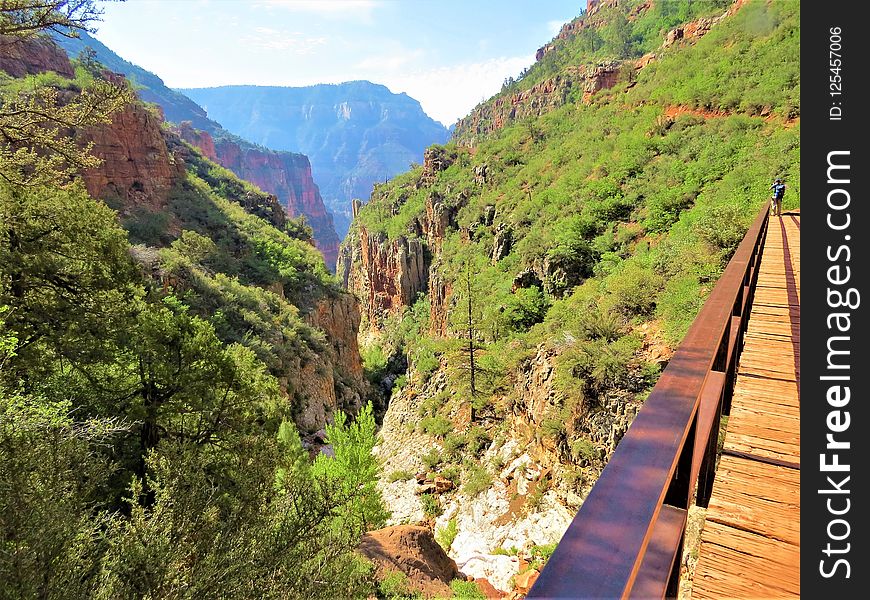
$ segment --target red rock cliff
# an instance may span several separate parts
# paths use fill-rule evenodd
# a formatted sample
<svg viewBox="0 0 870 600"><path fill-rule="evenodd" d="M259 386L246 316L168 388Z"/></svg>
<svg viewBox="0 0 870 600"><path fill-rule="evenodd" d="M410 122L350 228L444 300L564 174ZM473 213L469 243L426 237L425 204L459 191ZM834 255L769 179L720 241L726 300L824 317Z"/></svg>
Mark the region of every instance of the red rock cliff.
<svg viewBox="0 0 870 600"><path fill-rule="evenodd" d="M348 290L352 292L360 299L362 310L370 326L377 328L384 318L390 315L399 314L416 300L417 294L426 290L428 265L424 258L424 245L422 240L403 237L391 240L382 234L371 234L363 225L350 234L338 261L338 272Z"/></svg>
<svg viewBox="0 0 870 600"><path fill-rule="evenodd" d="M334 228L331 215L327 211L311 173L310 162L305 155L274 151L254 146L244 147L229 139L214 141L208 132L196 130L184 122L177 131L184 140L200 149L204 155L248 181L277 197L290 217L304 215L306 222L313 228L315 242L330 269L334 270L339 250L339 240Z"/></svg>
<svg viewBox="0 0 870 600"><path fill-rule="evenodd" d="M65 52L48 39L31 37L27 38L11 36L0 36L0 70L4 71L13 77L17 77L49 71L53 71L65 77L70 78L74 77L74 70Z"/></svg>
<svg viewBox="0 0 870 600"><path fill-rule="evenodd" d="M92 143L92 154L102 160L101 165L82 174L89 195L97 198L113 198L120 201L124 209L140 205L158 208L163 204L176 178L180 177L183 167L168 149L161 126L162 118L136 102L113 114L111 123L94 126L74 133L83 144ZM53 71L67 78L74 78L74 70L65 52L47 38L17 38L0 35L0 68L14 77Z"/></svg>
<svg viewBox="0 0 870 600"><path fill-rule="evenodd" d="M93 143L92 154L101 159L103 164L82 174L88 192L92 197L108 199L113 198L120 200L125 207L141 205L147 205L156 209L163 205L174 182L183 175L183 165L169 150L162 130L160 117L137 102L114 114L110 124L91 127L78 133L78 138L84 143Z"/></svg>
<svg viewBox="0 0 870 600"><path fill-rule="evenodd" d="M361 310L371 328L378 329L385 317L398 314L415 303L419 293L426 292L430 300L430 331L435 335L447 335L447 317L452 291L451 285L441 277L439 270L442 244L448 229L456 226L455 217L469 195L463 190L447 198L433 191L426 198L426 209L409 228L408 235L390 239L384 234L370 232L362 223L351 230L341 247L336 271L345 288L360 298ZM439 171L446 169L456 157L446 155L443 150L429 149L424 156L423 172L415 187L428 189Z"/></svg>

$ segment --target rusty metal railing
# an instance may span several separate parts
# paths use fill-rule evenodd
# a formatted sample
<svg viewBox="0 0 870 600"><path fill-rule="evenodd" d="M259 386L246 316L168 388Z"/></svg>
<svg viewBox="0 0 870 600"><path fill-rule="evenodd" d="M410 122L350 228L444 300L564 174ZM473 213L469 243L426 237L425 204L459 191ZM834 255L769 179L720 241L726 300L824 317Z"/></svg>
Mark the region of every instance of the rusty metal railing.
<svg viewBox="0 0 870 600"><path fill-rule="evenodd" d="M768 223L769 207L764 205L665 370L555 550L527 598L659 598L676 596L687 513L697 483L696 504L707 506L714 476L720 415L729 413L739 354L746 329Z"/></svg>

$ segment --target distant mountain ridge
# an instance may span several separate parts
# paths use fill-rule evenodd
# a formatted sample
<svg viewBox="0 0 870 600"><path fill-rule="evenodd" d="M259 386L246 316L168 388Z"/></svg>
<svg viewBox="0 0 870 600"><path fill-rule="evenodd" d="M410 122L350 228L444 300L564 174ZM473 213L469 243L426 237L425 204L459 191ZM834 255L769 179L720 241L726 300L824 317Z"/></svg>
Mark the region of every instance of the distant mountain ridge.
<svg viewBox="0 0 870 600"><path fill-rule="evenodd" d="M160 77L124 59L98 40L82 31L79 38L71 38L57 34L51 36L55 43L64 49L71 58L76 58L82 50L89 46L95 53L95 58L110 70L122 74L142 88L137 91L142 100L160 105L167 120L177 123L188 120L195 128L208 131L213 135L222 128L220 124L208 118L205 110L188 97L166 86Z"/></svg>
<svg viewBox="0 0 870 600"><path fill-rule="evenodd" d="M200 148L206 156L268 192L275 195L290 217L304 216L314 232L314 239L329 268L334 269L340 239L336 233L331 215L324 204L318 187L312 177L308 157L298 152L276 151L251 142L227 131L217 122L208 117L205 110L188 97L167 87L158 76L122 58L98 40L83 32L80 38L68 38L59 34L54 36L54 41L65 50L70 57L76 57L86 48L92 48L97 60L109 69L122 74L139 86L138 94L143 101L159 104L167 120L177 124L190 123L191 127L181 127L179 132L185 140ZM193 129L203 131L204 135L192 134Z"/></svg>
<svg viewBox="0 0 870 600"><path fill-rule="evenodd" d="M393 93L385 86L365 81L352 81L338 84L321 84L299 88L243 85L178 90L204 107L209 117L218 120L231 132L274 149L299 151L309 156L316 180L326 203L335 217L336 228L340 238L346 233L351 217L352 198L368 199L374 183L381 182L407 170L409 164L422 162L424 149L433 143L444 143L449 137L449 129L427 115L418 101L403 93Z"/></svg>

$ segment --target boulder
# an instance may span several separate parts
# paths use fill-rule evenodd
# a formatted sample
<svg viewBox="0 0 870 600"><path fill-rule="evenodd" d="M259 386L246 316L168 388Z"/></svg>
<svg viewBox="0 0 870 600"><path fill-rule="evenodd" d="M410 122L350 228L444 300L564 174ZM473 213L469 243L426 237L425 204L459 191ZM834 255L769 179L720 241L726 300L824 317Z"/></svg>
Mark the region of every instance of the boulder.
<svg viewBox="0 0 870 600"><path fill-rule="evenodd" d="M513 241L513 233L511 227L505 223L501 223L497 226L493 242L493 247L491 255L491 263L495 264L510 253Z"/></svg>
<svg viewBox="0 0 870 600"><path fill-rule="evenodd" d="M451 597L452 593L449 583L460 574L456 564L435 540L431 531L424 527L407 525L397 525L365 533L358 547L359 552L374 563L377 577L381 578L394 571L399 571L407 576L409 591L422 593L425 597Z"/></svg>

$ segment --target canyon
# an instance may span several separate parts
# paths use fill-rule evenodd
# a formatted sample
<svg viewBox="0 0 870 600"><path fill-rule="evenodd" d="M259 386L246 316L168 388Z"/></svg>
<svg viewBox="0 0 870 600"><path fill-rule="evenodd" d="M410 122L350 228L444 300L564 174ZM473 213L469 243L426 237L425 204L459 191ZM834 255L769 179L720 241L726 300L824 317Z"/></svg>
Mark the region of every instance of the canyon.
<svg viewBox="0 0 870 600"><path fill-rule="evenodd" d="M240 137L232 135L207 115L204 109L184 95L167 87L159 77L123 59L95 38L84 32L78 39L57 35L53 38L71 57L75 57L88 47L95 52L95 58L108 68L127 77L141 87L137 92L143 101L153 103L160 107L162 117L173 123L176 130L182 138L200 149L206 157L229 169L241 178L250 181L265 191L276 196L290 218L303 216L314 232L314 240L328 267L334 271L340 239L335 230L331 213L327 210L313 177L308 157L297 152L277 151L254 144Z"/></svg>
<svg viewBox="0 0 870 600"><path fill-rule="evenodd" d="M366 81L352 81L338 84L324 84L306 87L232 86L178 90L206 108L209 115L234 134L270 148L305 153L311 161L313 172L327 207L333 215L338 236L343 239L350 225L353 199L367 201L375 183L382 182L408 169L409 164L421 162L425 147L444 142L449 138L448 129L425 114L418 101L403 93L394 93L384 86Z"/></svg>

